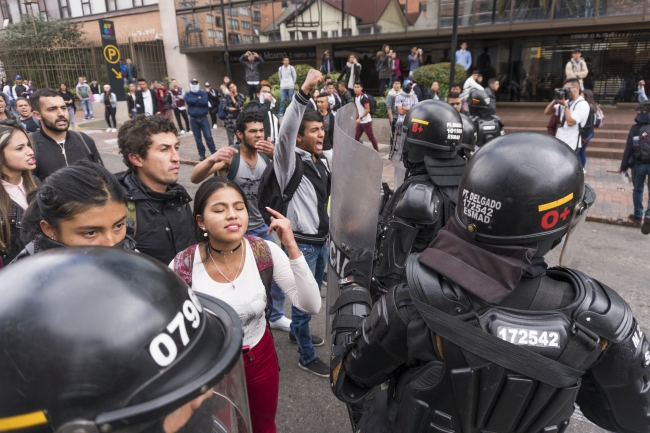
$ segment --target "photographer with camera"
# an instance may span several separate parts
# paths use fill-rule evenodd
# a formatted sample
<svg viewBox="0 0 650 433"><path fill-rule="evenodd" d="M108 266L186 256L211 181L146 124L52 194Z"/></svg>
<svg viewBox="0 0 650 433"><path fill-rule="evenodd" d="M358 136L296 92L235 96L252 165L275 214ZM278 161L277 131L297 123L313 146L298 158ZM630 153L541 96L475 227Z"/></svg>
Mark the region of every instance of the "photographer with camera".
<svg viewBox="0 0 650 433"><path fill-rule="evenodd" d="M580 83L577 78L569 78L564 81L563 89L555 89L554 99L546 108L544 112L547 115L555 114L557 118L557 130L555 137L569 145L575 152L581 139L580 132L580 128L585 126L589 117L590 109L589 103L581 96Z"/></svg>

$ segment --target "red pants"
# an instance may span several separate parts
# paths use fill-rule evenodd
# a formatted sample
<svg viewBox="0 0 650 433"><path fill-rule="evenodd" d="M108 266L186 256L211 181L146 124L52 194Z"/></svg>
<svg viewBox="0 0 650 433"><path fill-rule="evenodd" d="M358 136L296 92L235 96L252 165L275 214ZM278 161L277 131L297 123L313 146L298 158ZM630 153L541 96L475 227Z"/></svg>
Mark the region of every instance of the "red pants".
<svg viewBox="0 0 650 433"><path fill-rule="evenodd" d="M355 140L359 141L360 137L364 131L371 142L374 149L378 152L378 146L372 127L372 121L366 123L358 123L356 126L355 136Z"/></svg>
<svg viewBox="0 0 650 433"><path fill-rule="evenodd" d="M243 355L249 404L250 408L253 433L276 433L275 421L278 403L279 389L279 371L276 353L272 336L267 328L263 337L258 344Z"/></svg>

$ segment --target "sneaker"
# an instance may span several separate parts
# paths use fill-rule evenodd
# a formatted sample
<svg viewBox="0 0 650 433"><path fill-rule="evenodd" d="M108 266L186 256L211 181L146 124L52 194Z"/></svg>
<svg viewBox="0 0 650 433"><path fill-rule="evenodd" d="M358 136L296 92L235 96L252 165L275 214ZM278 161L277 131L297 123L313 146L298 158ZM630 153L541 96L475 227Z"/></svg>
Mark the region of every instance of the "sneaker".
<svg viewBox="0 0 650 433"><path fill-rule="evenodd" d="M199 155L199 161L202 161L206 159L205 155L203 154L204 155Z"/></svg>
<svg viewBox="0 0 650 433"><path fill-rule="evenodd" d="M214 124L212 128L215 129L217 129L217 124Z"/></svg>
<svg viewBox="0 0 650 433"><path fill-rule="evenodd" d="M650 234L650 215L646 215L643 220L643 224L641 228L641 232L645 235L646 235Z"/></svg>
<svg viewBox="0 0 650 433"><path fill-rule="evenodd" d="M317 357L314 360L305 365L302 364L302 361L299 361L299 367L317 376L325 378L329 377L330 373L330 367L324 362Z"/></svg>
<svg viewBox="0 0 650 433"><path fill-rule="evenodd" d="M184 129L183 131L182 129L180 132L180 135L184 135L185 133Z"/></svg>
<svg viewBox="0 0 650 433"><path fill-rule="evenodd" d="M638 217L633 214L630 214L628 217L632 222L639 223L643 222L643 218L642 217Z"/></svg>
<svg viewBox="0 0 650 433"><path fill-rule="evenodd" d="M112 132L112 128L107 128L106 132L108 133Z"/></svg>
<svg viewBox="0 0 650 433"><path fill-rule="evenodd" d="M119 131L115 128L113 128L112 131L114 133L115 133Z"/></svg>
<svg viewBox="0 0 650 433"><path fill-rule="evenodd" d="M318 347L323 346L325 342L322 338L312 335L311 336L312 340L312 344L314 347ZM292 331L289 334L289 339L291 343L297 344L297 341L295 336Z"/></svg>
<svg viewBox="0 0 650 433"><path fill-rule="evenodd" d="M270 327L273 329L277 329L286 332L290 332L291 320L285 316L284 316L279 319L275 321L270 321Z"/></svg>

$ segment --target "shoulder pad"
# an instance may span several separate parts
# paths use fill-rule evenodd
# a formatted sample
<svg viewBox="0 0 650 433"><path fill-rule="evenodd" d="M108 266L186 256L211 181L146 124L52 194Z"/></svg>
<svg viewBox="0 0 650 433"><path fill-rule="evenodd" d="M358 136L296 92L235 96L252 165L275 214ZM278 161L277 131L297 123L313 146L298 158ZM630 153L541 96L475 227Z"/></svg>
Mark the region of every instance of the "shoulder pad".
<svg viewBox="0 0 650 433"><path fill-rule="evenodd" d="M425 224L433 224L438 220L442 201L442 197L433 184L429 182L423 183L411 183L399 199L393 211L394 215L408 221Z"/></svg>
<svg viewBox="0 0 650 433"><path fill-rule="evenodd" d="M497 120L501 127L505 126L503 121L499 116L495 115L492 116Z"/></svg>
<svg viewBox="0 0 650 433"><path fill-rule="evenodd" d="M581 325L602 337L614 343L618 343L622 341L629 335L634 323L633 315L630 307L614 290L596 280L592 279L583 273L573 269L562 269L575 279L581 287L577 292L584 291L583 302L574 312L575 320Z"/></svg>

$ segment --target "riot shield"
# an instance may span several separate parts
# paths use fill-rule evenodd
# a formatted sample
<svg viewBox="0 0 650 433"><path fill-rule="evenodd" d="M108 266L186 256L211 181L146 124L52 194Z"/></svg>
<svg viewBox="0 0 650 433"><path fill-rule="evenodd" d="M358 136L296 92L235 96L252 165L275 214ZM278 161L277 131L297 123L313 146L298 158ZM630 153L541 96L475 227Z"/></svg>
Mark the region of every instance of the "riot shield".
<svg viewBox="0 0 650 433"><path fill-rule="evenodd" d="M352 251L363 248L374 252L379 212L383 162L378 152L353 139L356 126L356 108L354 104L347 104L338 111L335 119L333 167L331 189L329 256L327 302L327 312L336 301L339 295L338 281L342 276L346 264ZM331 321L333 317L328 315L326 322L327 343L331 345ZM372 263L370 260L363 271L370 277L372 270Z"/></svg>

